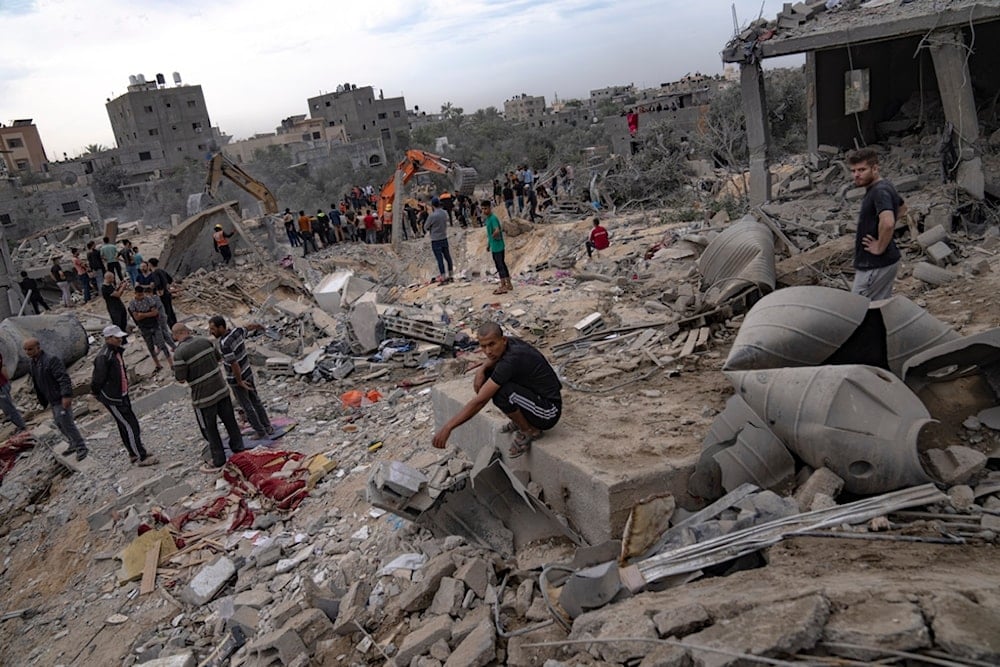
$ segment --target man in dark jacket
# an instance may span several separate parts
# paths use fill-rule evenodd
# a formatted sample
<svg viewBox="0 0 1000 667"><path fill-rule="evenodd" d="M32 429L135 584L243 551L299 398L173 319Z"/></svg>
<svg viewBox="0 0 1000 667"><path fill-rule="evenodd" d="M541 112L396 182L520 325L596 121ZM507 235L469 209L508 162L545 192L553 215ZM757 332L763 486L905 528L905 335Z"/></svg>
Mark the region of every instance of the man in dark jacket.
<svg viewBox="0 0 1000 667"><path fill-rule="evenodd" d="M178 322L172 303L172 294L169 286L175 281L170 274L164 269L160 268L158 258L152 258L147 261L153 270L152 275L156 295L160 298L163 304L168 327L171 327Z"/></svg>
<svg viewBox="0 0 1000 667"><path fill-rule="evenodd" d="M23 341L23 349L31 361L30 373L37 398L42 407L51 407L56 426L69 442L70 446L64 451L63 455L75 454L78 461L85 459L88 454L88 448L75 423L72 410L72 402L73 390L70 378L61 359L49 355L42 350L39 340L35 338L29 338Z"/></svg>
<svg viewBox="0 0 1000 667"><path fill-rule="evenodd" d="M132 408L128 392L127 372L123 357L123 341L126 335L117 325L109 325L103 329L105 344L95 358L91 384L92 391L97 398L108 410L116 424L131 462L140 466L148 466L157 464L159 460L148 454L142 443L139 422Z"/></svg>
<svg viewBox="0 0 1000 667"><path fill-rule="evenodd" d="M51 310L41 295L39 287L36 280L29 277L26 271L20 271L21 280L19 286L24 296L32 306L36 315L40 313L40 308L47 310Z"/></svg>

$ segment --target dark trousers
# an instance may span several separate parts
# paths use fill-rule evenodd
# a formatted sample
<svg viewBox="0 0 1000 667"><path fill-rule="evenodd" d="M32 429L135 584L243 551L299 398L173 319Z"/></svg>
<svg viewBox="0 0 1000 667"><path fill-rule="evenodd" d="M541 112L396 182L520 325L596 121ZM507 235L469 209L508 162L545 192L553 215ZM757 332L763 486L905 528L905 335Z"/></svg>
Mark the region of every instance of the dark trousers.
<svg viewBox="0 0 1000 667"><path fill-rule="evenodd" d="M247 420L258 436L263 436L267 434L272 430L270 421L265 409L260 400L258 392L254 389L248 390L232 384L231 388L246 416Z"/></svg>
<svg viewBox="0 0 1000 667"><path fill-rule="evenodd" d="M121 404L104 403L113 418L119 431L123 444L131 459L144 460L148 455L142 443L139 422L133 410L128 396L123 396Z"/></svg>
<svg viewBox="0 0 1000 667"><path fill-rule="evenodd" d="M228 265L232 258L232 251L228 245L223 245L218 248L219 252L222 257L224 263Z"/></svg>
<svg viewBox="0 0 1000 667"><path fill-rule="evenodd" d="M79 431L75 423L72 409L67 410L62 407L61 400L57 399L51 406L54 421L58 429L68 441L72 450L77 451L87 451L87 445Z"/></svg>
<svg viewBox="0 0 1000 667"><path fill-rule="evenodd" d="M509 278L510 276L508 268L505 262L505 251L502 250L497 252L492 252L493 260L498 273L499 278L504 279Z"/></svg>
<svg viewBox="0 0 1000 667"><path fill-rule="evenodd" d="M451 275L453 271L453 264L449 249L448 240L444 239L445 240L431 241L432 250L436 259L439 270L439 275L443 276L446 275L445 270L445 264L447 264L447 275Z"/></svg>
<svg viewBox="0 0 1000 667"><path fill-rule="evenodd" d="M117 280L120 281L124 279L123 271L120 263L116 261L112 262L107 262L107 272L113 272L117 276Z"/></svg>
<svg viewBox="0 0 1000 667"><path fill-rule="evenodd" d="M588 257L592 257L593 252L595 248L594 244L590 241L589 240L585 242L585 246L587 251Z"/></svg>
<svg viewBox="0 0 1000 667"><path fill-rule="evenodd" d="M508 382L502 385L494 395L492 401L504 414L510 414L519 410L531 425L541 430L548 430L555 426L561 415L561 401L555 401L541 396L532 389L513 383Z"/></svg>
<svg viewBox="0 0 1000 667"><path fill-rule="evenodd" d="M203 436L209 444L214 466L221 467L226 463L226 459L224 447L218 427L217 420L221 419L225 427L230 440L229 445L231 452L236 453L244 450L242 435L238 426L231 399L227 396L213 405L195 409L198 424Z"/></svg>
<svg viewBox="0 0 1000 667"><path fill-rule="evenodd" d="M36 315L40 313L40 308L48 311L50 309L41 294L33 290L30 297L30 303L32 306Z"/></svg>
<svg viewBox="0 0 1000 667"><path fill-rule="evenodd" d="M163 305L164 313L168 327L173 327L173 325L177 323L177 318L172 305L172 296L168 290L164 290L159 296Z"/></svg>
<svg viewBox="0 0 1000 667"><path fill-rule="evenodd" d="M303 257L307 255L309 251L309 246L312 246L313 252L318 252L318 250L316 242L312 232L299 232L303 249Z"/></svg>
<svg viewBox="0 0 1000 667"><path fill-rule="evenodd" d="M298 247L300 244L300 238L298 233L293 229L287 228L286 230L289 242L292 247Z"/></svg>

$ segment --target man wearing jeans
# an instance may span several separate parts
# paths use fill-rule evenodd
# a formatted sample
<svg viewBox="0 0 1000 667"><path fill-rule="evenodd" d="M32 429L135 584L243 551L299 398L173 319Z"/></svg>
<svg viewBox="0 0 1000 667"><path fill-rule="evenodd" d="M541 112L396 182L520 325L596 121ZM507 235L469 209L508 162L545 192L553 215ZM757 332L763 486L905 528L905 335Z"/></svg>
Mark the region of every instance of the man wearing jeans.
<svg viewBox="0 0 1000 667"><path fill-rule="evenodd" d="M438 282L443 283L453 281L453 264L448 243L448 215L440 206L440 200L433 196L430 202L433 210L427 219L425 226L431 242L431 246L439 269L439 275ZM447 263L447 273L444 271Z"/></svg>
<svg viewBox="0 0 1000 667"><path fill-rule="evenodd" d="M69 446L62 454L67 455L75 452L76 459L81 462L88 454L88 448L74 421L72 407L73 386L61 358L48 355L42 350L38 338L28 338L23 343L23 349L31 361L30 373L37 398L42 407L51 407L55 424L60 431L69 442Z"/></svg>
<svg viewBox="0 0 1000 667"><path fill-rule="evenodd" d="M226 374L227 382L235 395L258 439L263 439L275 432L256 389L252 368L250 364L245 344L247 329L262 329L261 325L256 324L228 329L225 319L217 314L209 319L209 333L219 341L219 346Z"/></svg>
<svg viewBox="0 0 1000 667"><path fill-rule="evenodd" d="M0 408L15 427L15 435L27 430L27 426L22 416L15 405L12 398L10 388L10 381L4 369L3 357L0 353Z"/></svg>

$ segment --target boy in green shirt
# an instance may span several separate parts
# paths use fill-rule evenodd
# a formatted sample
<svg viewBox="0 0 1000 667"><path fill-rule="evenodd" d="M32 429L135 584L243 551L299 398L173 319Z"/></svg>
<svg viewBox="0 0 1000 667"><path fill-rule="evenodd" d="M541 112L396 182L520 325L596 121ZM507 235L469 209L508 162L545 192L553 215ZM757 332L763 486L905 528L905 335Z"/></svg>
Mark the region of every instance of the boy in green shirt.
<svg viewBox="0 0 1000 667"><path fill-rule="evenodd" d="M505 261L505 246L502 229L499 219L492 211L492 202L484 199L480 205L485 218L485 227L489 249L492 255L500 280L500 284L493 294L503 294L513 290L508 268Z"/></svg>

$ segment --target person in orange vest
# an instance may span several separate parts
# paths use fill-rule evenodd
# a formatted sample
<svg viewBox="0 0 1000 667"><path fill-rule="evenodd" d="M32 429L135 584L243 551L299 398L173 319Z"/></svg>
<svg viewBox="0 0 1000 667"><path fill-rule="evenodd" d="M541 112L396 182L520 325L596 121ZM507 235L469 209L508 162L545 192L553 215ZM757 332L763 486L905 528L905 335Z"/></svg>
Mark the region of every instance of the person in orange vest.
<svg viewBox="0 0 1000 667"><path fill-rule="evenodd" d="M228 233L224 232L222 225L217 224L214 228L214 232L212 236L214 245L216 252L220 253L225 264L229 263L232 257L232 253L228 239L234 235L235 231Z"/></svg>

